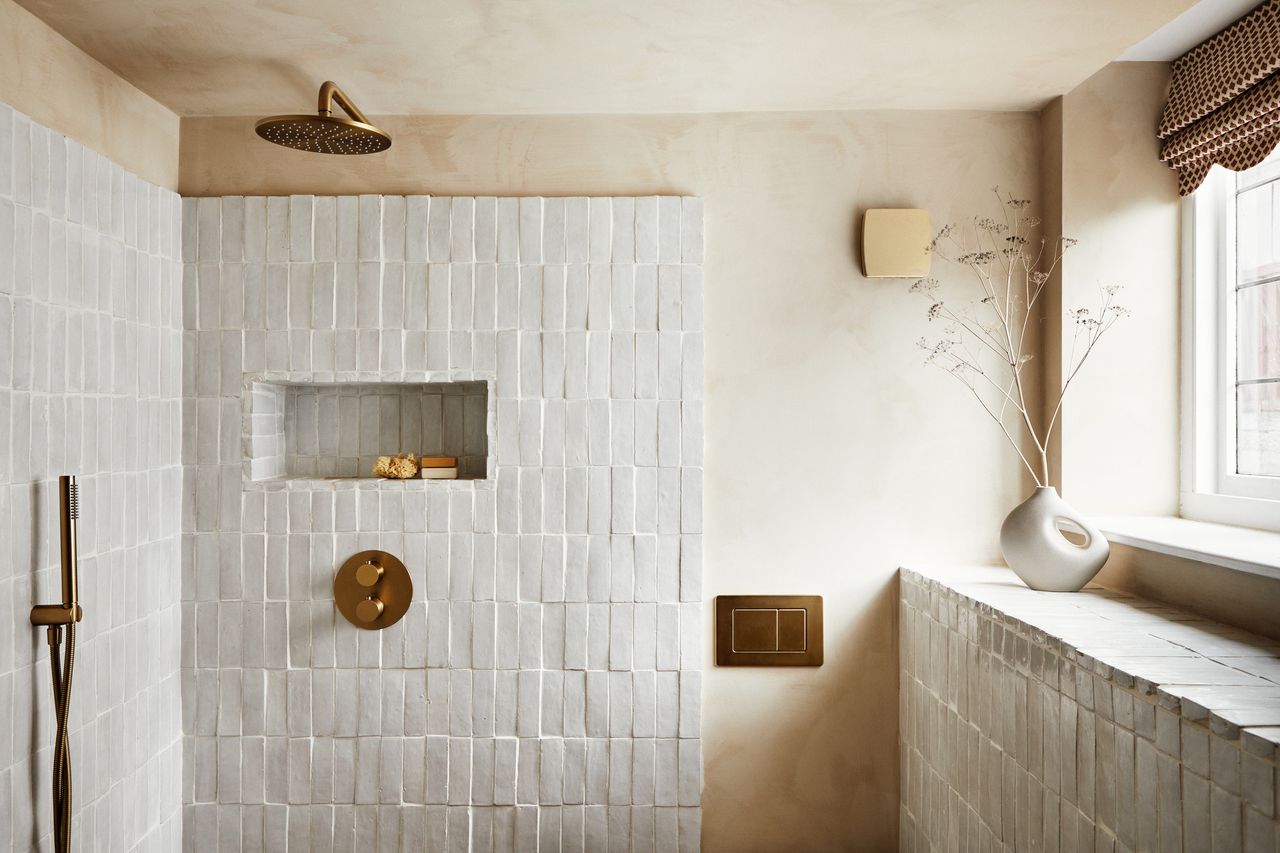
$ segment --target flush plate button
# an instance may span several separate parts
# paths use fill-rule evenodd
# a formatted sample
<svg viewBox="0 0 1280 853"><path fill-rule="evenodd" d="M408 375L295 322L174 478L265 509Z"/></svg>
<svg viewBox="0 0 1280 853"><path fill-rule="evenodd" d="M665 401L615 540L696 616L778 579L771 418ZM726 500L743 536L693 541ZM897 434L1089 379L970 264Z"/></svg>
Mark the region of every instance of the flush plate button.
<svg viewBox="0 0 1280 853"><path fill-rule="evenodd" d="M820 666L823 662L822 629L822 598L818 596L717 596L716 601L716 630L717 664L721 666Z"/></svg>

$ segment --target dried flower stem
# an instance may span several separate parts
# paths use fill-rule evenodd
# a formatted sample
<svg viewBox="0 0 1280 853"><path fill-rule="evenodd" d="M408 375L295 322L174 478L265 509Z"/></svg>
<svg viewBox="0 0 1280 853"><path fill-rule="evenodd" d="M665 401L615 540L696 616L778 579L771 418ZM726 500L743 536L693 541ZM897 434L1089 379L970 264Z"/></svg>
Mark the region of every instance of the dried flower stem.
<svg viewBox="0 0 1280 853"><path fill-rule="evenodd" d="M1088 308L1071 309L1064 316L1075 325L1067 373L1045 427L1039 430L1033 418L1023 371L1032 358L1025 346L1035 308L1066 250L1077 242L1068 238L1052 242L1032 236L1041 220L1025 213L1031 202L995 191L1004 212L1003 223L988 218L974 219L971 235L952 225L944 227L930 245L931 252L968 267L981 285L983 297L956 310L938 298L939 284L935 279L919 279L910 289L931 299L928 320L943 320L949 325L938 340L919 339L918 345L927 352L926 362L942 368L964 384L1000 429L1039 486L1049 485L1048 448L1068 390L1103 335L1129 312L1112 301L1118 287L1104 287L1102 303L1095 316ZM973 378L977 375L989 390L1001 397L998 408L989 404ZM984 357L1008 372L1007 378L996 378L983 366ZM1030 459L1015 434L1023 431L1036 448ZM1005 421L1012 414L1014 425Z"/></svg>

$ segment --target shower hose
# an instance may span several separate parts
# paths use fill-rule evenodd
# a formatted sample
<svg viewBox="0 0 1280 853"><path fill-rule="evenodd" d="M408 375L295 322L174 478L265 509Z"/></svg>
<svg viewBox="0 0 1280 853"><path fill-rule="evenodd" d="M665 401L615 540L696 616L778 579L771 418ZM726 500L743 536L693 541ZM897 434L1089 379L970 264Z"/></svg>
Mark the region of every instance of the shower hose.
<svg viewBox="0 0 1280 853"><path fill-rule="evenodd" d="M48 637L56 719L56 730L52 772L52 799L54 852L69 853L71 839L72 779L68 727L68 720L74 663L76 624L72 622L66 625L65 661L60 661L63 626L53 625L48 628Z"/></svg>

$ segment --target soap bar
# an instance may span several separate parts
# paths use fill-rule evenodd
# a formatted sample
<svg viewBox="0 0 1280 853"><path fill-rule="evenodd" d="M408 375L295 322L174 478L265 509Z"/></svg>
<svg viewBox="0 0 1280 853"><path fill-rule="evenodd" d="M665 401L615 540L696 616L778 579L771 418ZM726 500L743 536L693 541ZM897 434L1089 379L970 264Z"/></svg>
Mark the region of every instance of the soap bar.
<svg viewBox="0 0 1280 853"><path fill-rule="evenodd" d="M419 459L420 467L424 469L431 468L457 468L457 458L450 456L439 456L435 457L429 456L424 456Z"/></svg>
<svg viewBox="0 0 1280 853"><path fill-rule="evenodd" d="M458 469L455 467L423 467L420 473L421 479L458 479Z"/></svg>

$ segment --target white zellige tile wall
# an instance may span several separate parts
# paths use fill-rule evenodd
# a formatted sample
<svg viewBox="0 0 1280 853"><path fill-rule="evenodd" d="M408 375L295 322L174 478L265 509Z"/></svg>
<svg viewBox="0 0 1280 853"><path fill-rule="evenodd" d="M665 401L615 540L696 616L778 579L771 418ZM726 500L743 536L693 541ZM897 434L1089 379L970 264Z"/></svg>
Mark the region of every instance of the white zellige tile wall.
<svg viewBox="0 0 1280 853"><path fill-rule="evenodd" d="M175 194L151 185L100 156L0 104L0 532L0 852L50 851L50 774L54 716L45 632L28 624L31 604L60 601L57 475L78 474L81 493L79 592L85 616L78 630L71 724L74 783L74 830L77 850L168 853L181 845L180 584L181 291L180 202Z"/></svg>
<svg viewBox="0 0 1280 853"><path fill-rule="evenodd" d="M1280 837L1280 804L1276 761L1280 732L1280 661L1274 643L1161 604L1098 588L1067 595L1029 591L1005 569L975 569L928 574L905 569L900 572L900 760L901 764L900 849L912 853L959 850L1064 853L1275 853Z"/></svg>
<svg viewBox="0 0 1280 853"><path fill-rule="evenodd" d="M193 198L184 202L185 320L183 671L185 744L184 833L188 851L689 851L699 847L702 458L702 211L698 199L339 197ZM242 393L254 379L282 382L488 382L488 479L451 482L290 479L249 484L242 472ZM334 571L351 553L376 546L402 556L414 577L415 600L404 621L384 632L362 632L335 615L330 593Z"/></svg>

